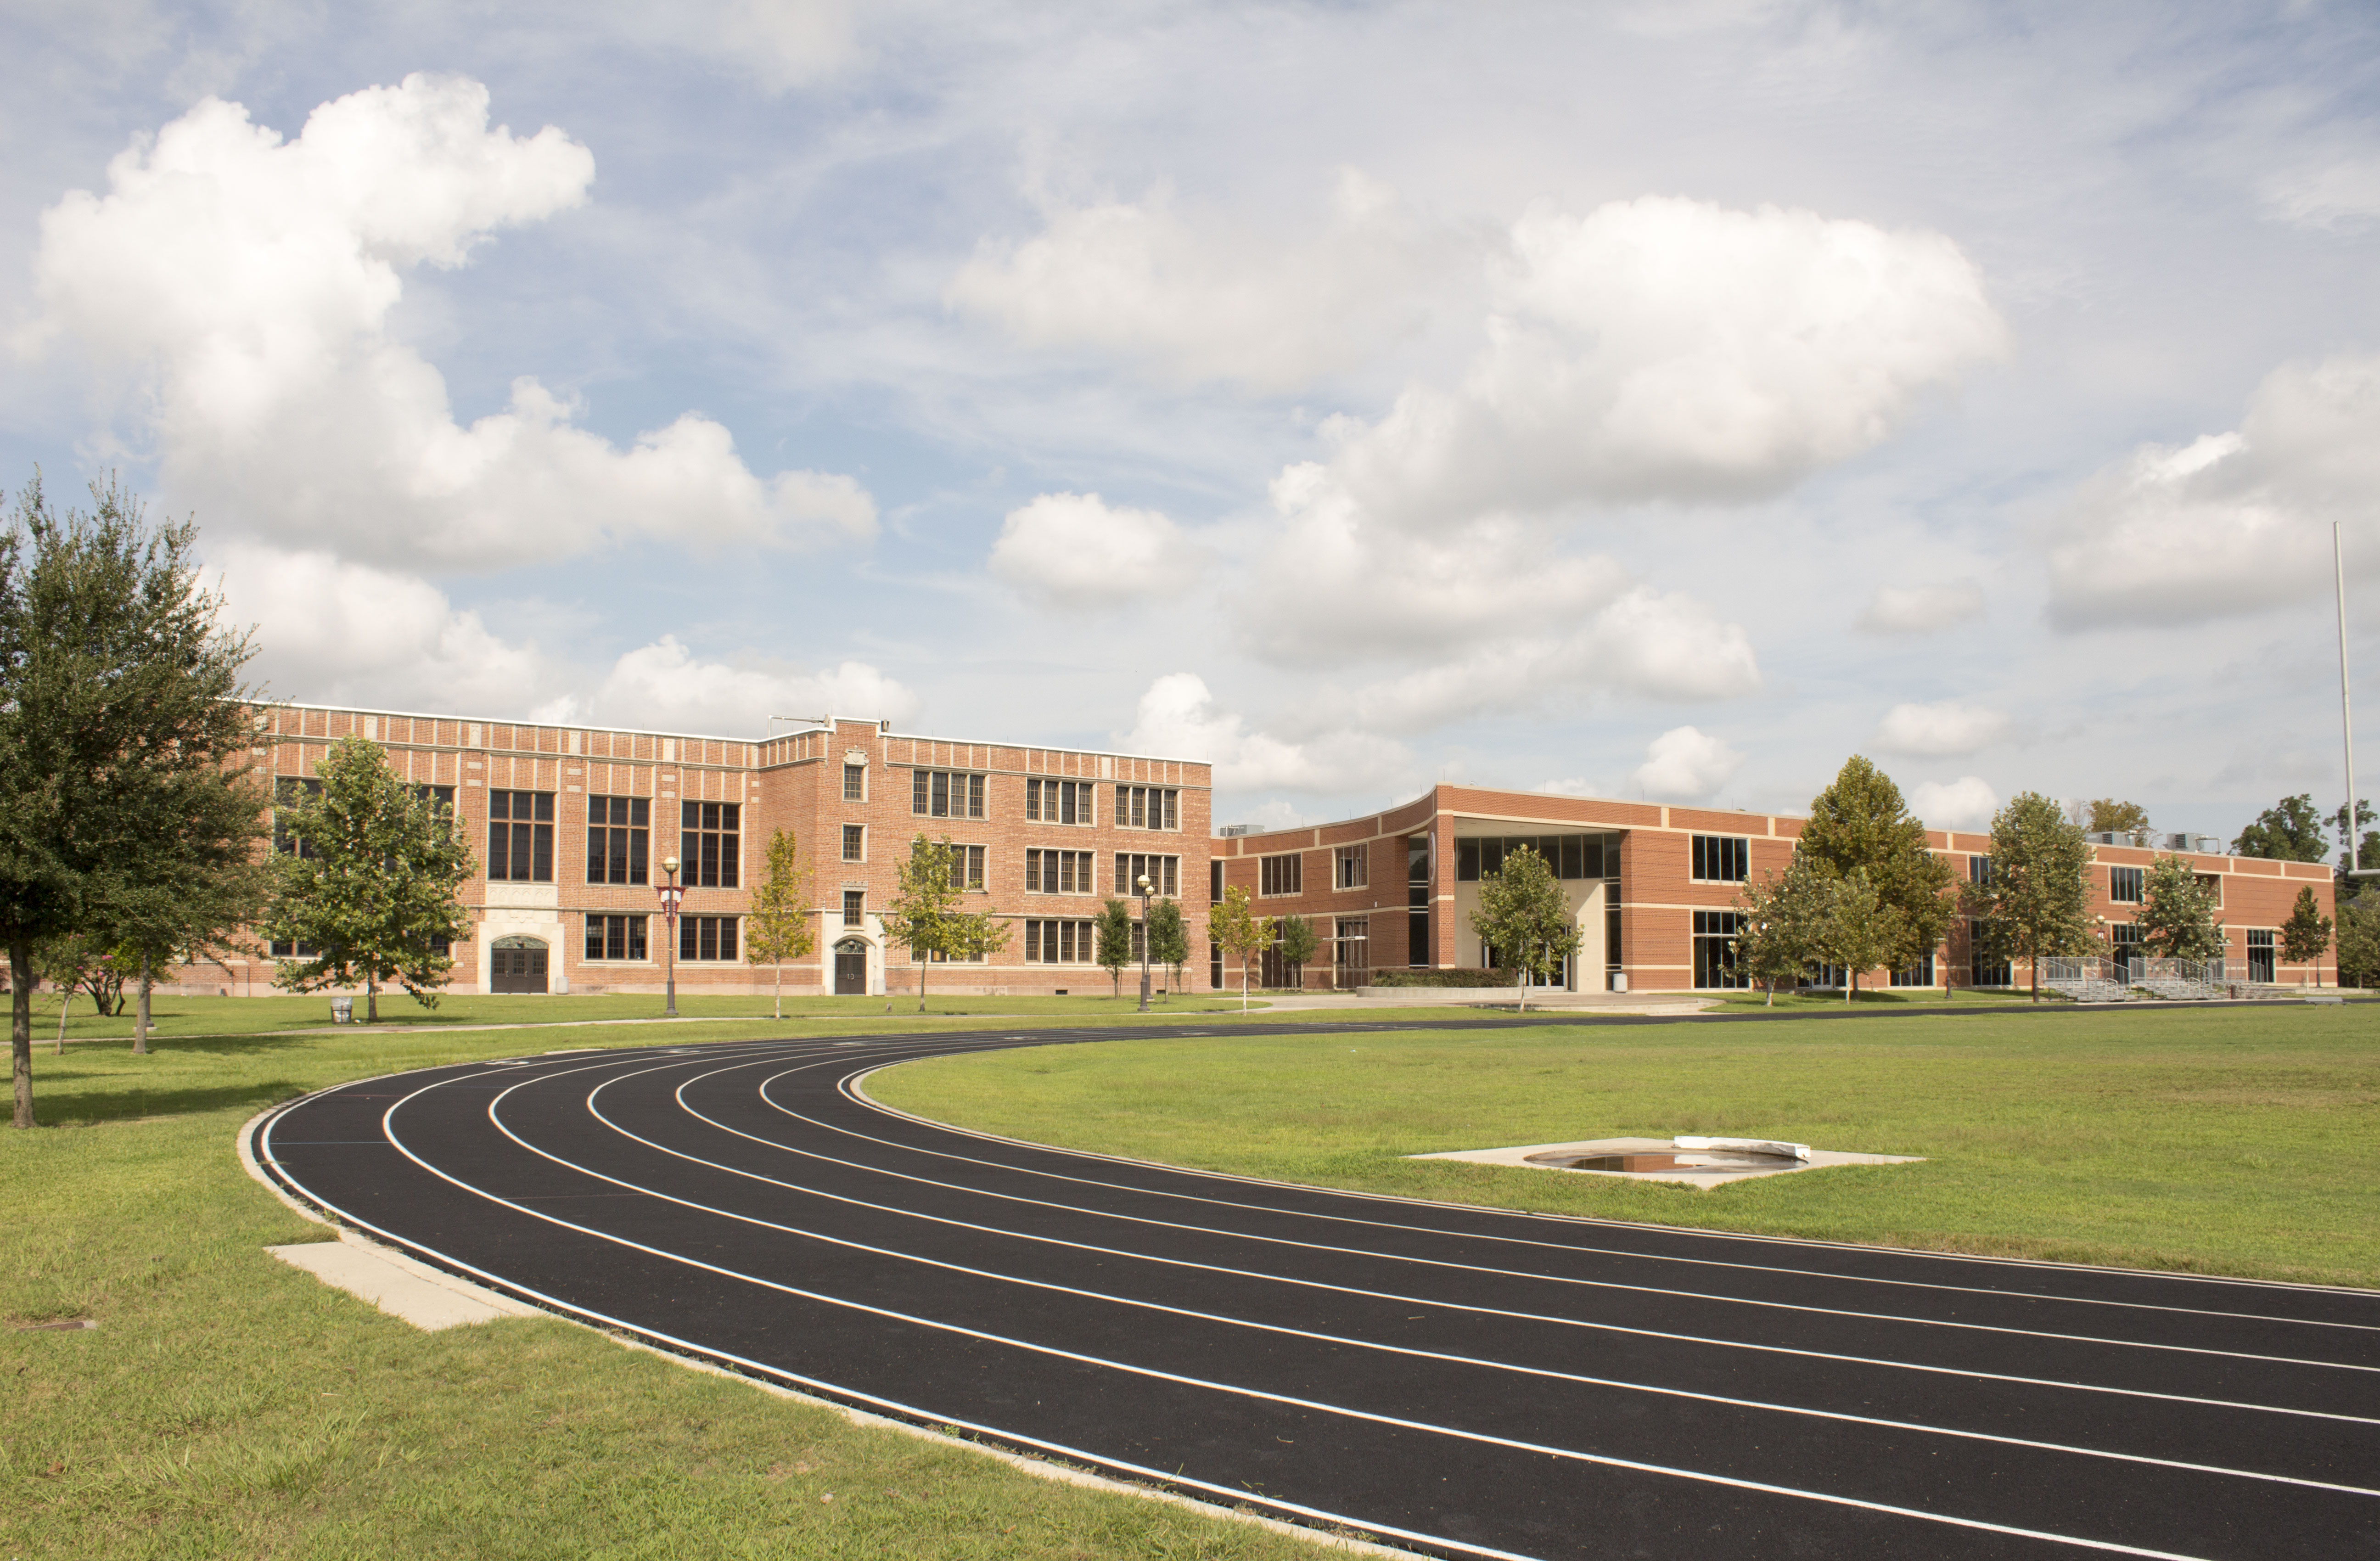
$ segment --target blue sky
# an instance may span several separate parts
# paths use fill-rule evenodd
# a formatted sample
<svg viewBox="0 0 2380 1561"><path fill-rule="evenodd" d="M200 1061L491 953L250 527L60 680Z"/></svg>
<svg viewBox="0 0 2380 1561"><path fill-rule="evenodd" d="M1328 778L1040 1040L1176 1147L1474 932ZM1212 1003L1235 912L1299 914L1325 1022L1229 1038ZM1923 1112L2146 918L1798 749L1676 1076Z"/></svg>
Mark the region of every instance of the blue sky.
<svg viewBox="0 0 2380 1561"><path fill-rule="evenodd" d="M2229 833L2284 793L2340 794L2328 527L2345 521L2357 621L2380 628L2380 140L2369 6L1803 5L1043 6L799 4L461 7L175 6L116 1L7 7L0 192L0 484L42 467L57 491L114 466L163 509L197 515L235 616L260 625L260 672L281 696L735 732L831 709L934 732L1153 749L1217 762L1221 818L1279 823L1372 808L1438 780L1797 809L1852 751L1876 756L1937 824L1973 827L2017 790L2139 799L2163 827Z"/></svg>

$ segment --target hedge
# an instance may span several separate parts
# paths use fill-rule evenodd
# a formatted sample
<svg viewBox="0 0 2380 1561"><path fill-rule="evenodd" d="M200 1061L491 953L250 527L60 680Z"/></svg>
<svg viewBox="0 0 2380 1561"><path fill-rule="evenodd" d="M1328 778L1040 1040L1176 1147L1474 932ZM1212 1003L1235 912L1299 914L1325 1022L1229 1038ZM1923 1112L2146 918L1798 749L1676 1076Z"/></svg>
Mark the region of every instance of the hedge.
<svg viewBox="0 0 2380 1561"><path fill-rule="evenodd" d="M1473 968L1451 968L1428 970L1394 970L1375 972L1369 976L1368 985L1382 987L1404 986L1476 988L1483 987L1510 987L1516 985L1514 972L1511 970Z"/></svg>

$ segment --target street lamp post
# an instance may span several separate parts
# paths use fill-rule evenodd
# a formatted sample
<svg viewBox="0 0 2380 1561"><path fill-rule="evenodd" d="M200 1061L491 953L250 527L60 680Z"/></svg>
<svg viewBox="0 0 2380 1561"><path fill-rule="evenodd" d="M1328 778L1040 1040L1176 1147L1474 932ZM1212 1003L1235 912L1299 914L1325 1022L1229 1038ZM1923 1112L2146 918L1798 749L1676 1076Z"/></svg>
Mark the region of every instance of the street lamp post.
<svg viewBox="0 0 2380 1561"><path fill-rule="evenodd" d="M1143 904L1140 938L1143 955L1138 1011L1145 1013L1150 1010L1151 980L1150 970L1150 929L1149 914L1152 885L1149 876L1144 872L1138 877L1136 884Z"/></svg>
<svg viewBox="0 0 2380 1561"><path fill-rule="evenodd" d="M677 1017L674 1000L674 952L676 941L675 924L683 890L677 886L676 877L680 864L678 858L673 855L663 858L661 864L668 877L667 885L659 890L665 926L664 941L666 982L665 1017Z"/></svg>

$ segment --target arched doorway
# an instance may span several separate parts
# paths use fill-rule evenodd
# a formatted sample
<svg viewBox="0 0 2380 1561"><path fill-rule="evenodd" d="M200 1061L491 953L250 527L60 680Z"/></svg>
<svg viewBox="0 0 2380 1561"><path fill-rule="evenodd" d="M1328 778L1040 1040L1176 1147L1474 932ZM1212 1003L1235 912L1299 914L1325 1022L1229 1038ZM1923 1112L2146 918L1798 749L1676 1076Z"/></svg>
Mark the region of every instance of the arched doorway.
<svg viewBox="0 0 2380 1561"><path fill-rule="evenodd" d="M868 995L868 946L858 938L847 938L835 945L835 968L834 991L836 995Z"/></svg>
<svg viewBox="0 0 2380 1561"><path fill-rule="evenodd" d="M548 945L541 940L522 936L509 936L495 939L491 950L491 993L545 994L548 990Z"/></svg>

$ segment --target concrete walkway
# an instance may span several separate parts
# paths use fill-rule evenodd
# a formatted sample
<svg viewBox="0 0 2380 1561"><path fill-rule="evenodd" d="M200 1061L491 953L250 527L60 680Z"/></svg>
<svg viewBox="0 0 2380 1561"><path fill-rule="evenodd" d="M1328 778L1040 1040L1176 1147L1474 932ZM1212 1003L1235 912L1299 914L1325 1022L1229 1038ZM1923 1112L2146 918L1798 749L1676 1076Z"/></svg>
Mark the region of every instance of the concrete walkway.
<svg viewBox="0 0 2380 1561"><path fill-rule="evenodd" d="M1330 1010L1373 1010L1384 1008L1447 1009L1467 1008L1511 1012L1512 998L1485 1006L1475 990L1413 987L1390 989L1394 995L1376 988L1373 996L1336 992L1269 995L1253 1000L1250 1011L1287 1012ZM1685 993L1532 992L1527 998L1527 1011L1590 1016L1615 1015L1692 1015L1718 1005L1718 999Z"/></svg>

